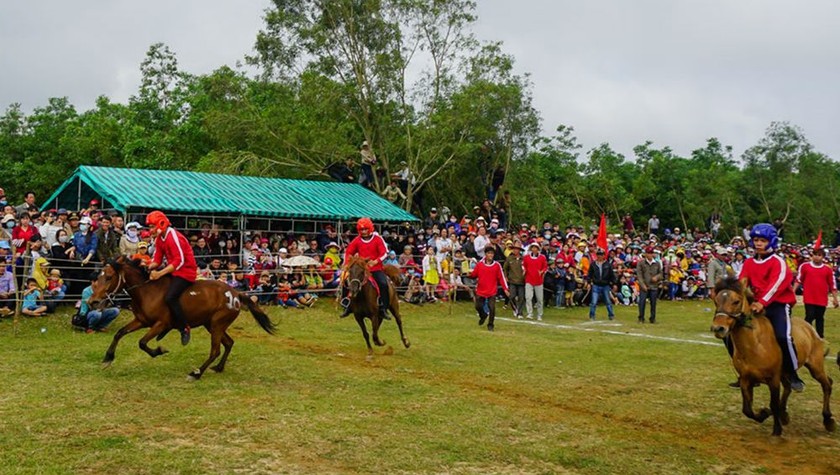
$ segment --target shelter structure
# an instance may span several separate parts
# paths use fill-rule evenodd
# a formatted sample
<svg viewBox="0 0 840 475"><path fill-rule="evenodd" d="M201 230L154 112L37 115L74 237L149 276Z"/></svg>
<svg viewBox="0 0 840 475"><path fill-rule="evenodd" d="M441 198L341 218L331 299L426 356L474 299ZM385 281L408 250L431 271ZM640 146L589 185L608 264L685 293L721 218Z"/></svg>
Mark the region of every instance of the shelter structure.
<svg viewBox="0 0 840 475"><path fill-rule="evenodd" d="M100 199L100 209L114 209L124 214L127 220L140 218L150 211L157 209L165 211L176 227L189 230L199 229L202 223L208 222L224 230L237 231L244 237L251 231L314 233L327 224L335 226L340 235L343 224L366 215L379 225L392 225L419 221L419 219L359 184L229 175L197 172L81 166L46 200L42 208L85 210L92 199Z"/></svg>

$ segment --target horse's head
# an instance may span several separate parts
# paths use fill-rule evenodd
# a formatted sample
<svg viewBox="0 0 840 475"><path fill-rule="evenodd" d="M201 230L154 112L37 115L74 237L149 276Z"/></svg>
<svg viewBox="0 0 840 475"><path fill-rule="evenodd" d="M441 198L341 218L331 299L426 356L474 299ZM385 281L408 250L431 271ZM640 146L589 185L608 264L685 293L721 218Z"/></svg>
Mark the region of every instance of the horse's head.
<svg viewBox="0 0 840 475"><path fill-rule="evenodd" d="M121 256L105 265L98 277L92 284L93 293L89 300L89 306L96 308L102 308L111 300L112 296L121 291L124 287L126 282L124 274L124 268L126 264L125 258Z"/></svg>
<svg viewBox="0 0 840 475"><path fill-rule="evenodd" d="M345 268L346 276L346 280L348 284L348 297L352 298L360 292L362 287L371 275L368 269L368 260L359 256L355 256L348 259Z"/></svg>
<svg viewBox="0 0 840 475"><path fill-rule="evenodd" d="M710 331L714 333L716 337L722 339L728 336L732 329L738 326L747 324L752 314L750 306L753 300L753 296L745 282L733 277L728 277L719 281L715 287L715 313Z"/></svg>

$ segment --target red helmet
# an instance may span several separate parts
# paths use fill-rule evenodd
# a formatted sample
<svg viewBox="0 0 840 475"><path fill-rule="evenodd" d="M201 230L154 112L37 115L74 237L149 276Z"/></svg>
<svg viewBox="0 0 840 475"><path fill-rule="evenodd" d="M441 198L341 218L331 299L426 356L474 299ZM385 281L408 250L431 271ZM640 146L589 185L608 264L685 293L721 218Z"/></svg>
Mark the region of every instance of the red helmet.
<svg viewBox="0 0 840 475"><path fill-rule="evenodd" d="M163 212L155 210L149 213L146 220L146 225L151 228L158 228L162 231L166 231L166 230L171 224L169 220Z"/></svg>
<svg viewBox="0 0 840 475"><path fill-rule="evenodd" d="M360 234L362 230L366 229L370 232L374 232L374 227L373 223L371 219L366 217L362 217L357 222L357 230Z"/></svg>

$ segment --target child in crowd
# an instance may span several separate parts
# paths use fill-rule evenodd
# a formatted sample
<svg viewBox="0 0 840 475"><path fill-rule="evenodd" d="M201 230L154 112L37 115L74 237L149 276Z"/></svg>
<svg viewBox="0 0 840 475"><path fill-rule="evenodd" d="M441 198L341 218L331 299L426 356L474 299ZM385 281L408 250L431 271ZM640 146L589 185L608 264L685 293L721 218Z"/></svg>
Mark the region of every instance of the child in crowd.
<svg viewBox="0 0 840 475"><path fill-rule="evenodd" d="M565 305L566 308L571 308L574 304L573 299L575 291L577 287L576 271L576 267L571 267L570 263L566 262L564 264L564 269L566 270L564 295Z"/></svg>
<svg viewBox="0 0 840 475"><path fill-rule="evenodd" d="M259 278L259 284L255 287L253 295L257 298L257 302L262 305L267 305L272 304L275 300L275 295L278 287L271 281L271 274L267 271L261 271Z"/></svg>
<svg viewBox="0 0 840 475"><path fill-rule="evenodd" d="M61 273L59 269L51 269L47 281L47 286L45 294L46 298L53 300L61 300L65 297L66 287L62 278L61 277Z"/></svg>
<svg viewBox="0 0 840 475"><path fill-rule="evenodd" d="M148 252L149 244L145 241L140 240L137 244L137 252L130 258L133 260L139 260L142 266L148 266L151 262L152 259Z"/></svg>
<svg viewBox="0 0 840 475"><path fill-rule="evenodd" d="M622 275L619 280L619 293L618 297L622 304L628 306L633 303L632 299L633 293L627 278L625 275Z"/></svg>
<svg viewBox="0 0 840 475"><path fill-rule="evenodd" d="M35 317L42 316L47 312L47 306L42 304L41 300L42 296L35 278L28 278L26 282L27 286L23 296L22 314Z"/></svg>
<svg viewBox="0 0 840 475"><path fill-rule="evenodd" d="M278 278L277 293L277 303L283 307L298 308L298 303L294 297L294 292L286 274L280 274Z"/></svg>

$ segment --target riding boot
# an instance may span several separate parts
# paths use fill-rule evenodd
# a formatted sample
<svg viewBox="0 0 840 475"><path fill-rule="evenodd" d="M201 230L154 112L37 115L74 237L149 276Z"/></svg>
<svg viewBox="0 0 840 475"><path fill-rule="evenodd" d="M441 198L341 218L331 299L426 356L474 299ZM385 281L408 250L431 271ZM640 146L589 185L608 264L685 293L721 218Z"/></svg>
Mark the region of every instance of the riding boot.
<svg viewBox="0 0 840 475"><path fill-rule="evenodd" d="M788 374L788 379L790 384L791 390L798 392L803 392L805 384L799 377L796 371L793 371Z"/></svg>
<svg viewBox="0 0 840 475"><path fill-rule="evenodd" d="M391 320L391 318L388 314L388 306L382 303L380 303L379 308L379 315L382 320Z"/></svg>
<svg viewBox="0 0 840 475"><path fill-rule="evenodd" d="M343 312L340 316L340 318L344 318L348 316L352 313L352 309L350 303L350 299L349 299L345 297L341 300L341 304L344 308Z"/></svg>
<svg viewBox="0 0 840 475"><path fill-rule="evenodd" d="M183 346L186 346L190 341L190 328L187 324L180 330L181 338L181 342Z"/></svg>

